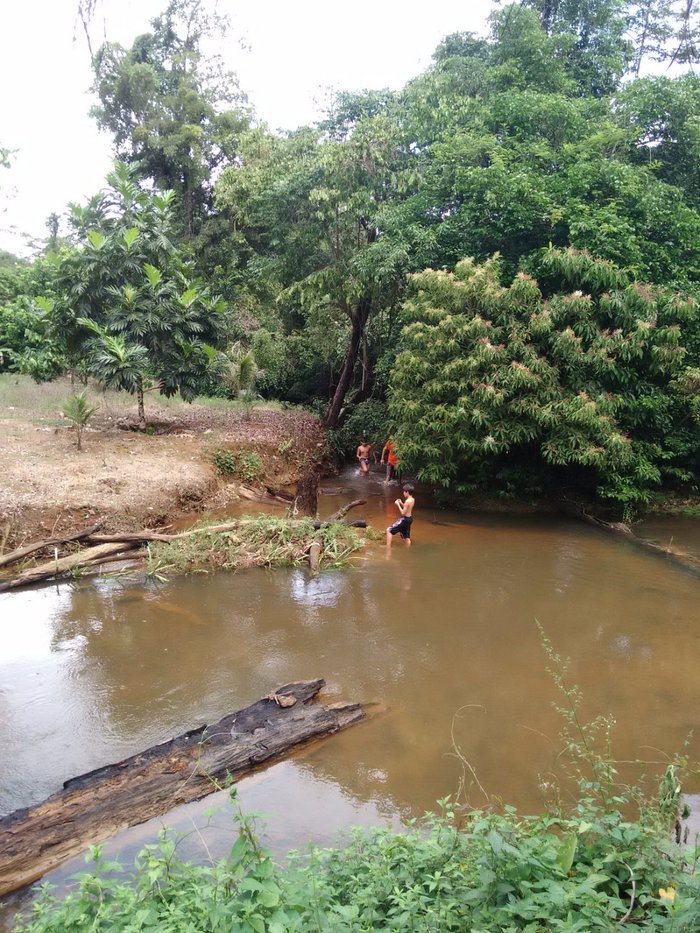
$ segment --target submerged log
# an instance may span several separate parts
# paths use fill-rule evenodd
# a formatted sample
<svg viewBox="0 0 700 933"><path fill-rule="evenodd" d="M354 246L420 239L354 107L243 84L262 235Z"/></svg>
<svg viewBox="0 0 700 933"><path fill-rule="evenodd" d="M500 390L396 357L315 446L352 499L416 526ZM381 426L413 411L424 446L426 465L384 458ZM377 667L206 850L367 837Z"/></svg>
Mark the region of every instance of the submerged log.
<svg viewBox="0 0 700 933"><path fill-rule="evenodd" d="M578 506L572 503L560 503L560 507L565 513L601 530L622 536L633 545L654 555L674 562L693 574L700 575L700 560L687 553L649 541L636 535L632 529L626 524L621 522L609 522L591 515Z"/></svg>
<svg viewBox="0 0 700 933"><path fill-rule="evenodd" d="M330 735L365 718L366 714L361 704L310 704L325 683L322 679L287 684L252 705L227 716L215 724L195 729L135 756L67 781L62 790L36 806L14 812L0 819L0 896L33 882L68 859L122 830L221 789L220 781L230 774L236 780L268 761L279 757L301 743Z"/></svg>
<svg viewBox="0 0 700 933"><path fill-rule="evenodd" d="M352 501L348 504L340 508L325 520L327 523L338 522L352 509L359 506L367 503L367 499L357 499Z"/></svg>

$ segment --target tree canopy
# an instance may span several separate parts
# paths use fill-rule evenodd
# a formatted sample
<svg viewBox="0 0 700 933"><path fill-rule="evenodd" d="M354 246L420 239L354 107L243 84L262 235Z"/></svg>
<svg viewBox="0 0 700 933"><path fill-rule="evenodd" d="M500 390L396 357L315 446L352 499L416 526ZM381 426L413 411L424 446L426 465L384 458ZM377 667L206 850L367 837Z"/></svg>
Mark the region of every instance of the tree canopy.
<svg viewBox="0 0 700 933"><path fill-rule="evenodd" d="M314 407L336 433L371 411L374 425L388 398L403 432L405 465L440 483L468 486L480 470L492 473L494 457L542 485L553 469L562 481L578 480L621 503L647 500L653 489L697 481L694 381L700 349L693 308L700 291L700 193L697 176L700 81L691 69L699 59L697 4L676 0L539 0L494 4L486 36L458 32L439 43L430 66L400 89L339 92L319 122L289 133L272 133L246 104L236 80L206 48L213 32L222 28L197 0L173 0L129 49L108 43L95 53L96 118L124 163L106 190L68 214L69 237L58 237L58 217L49 218L49 253L50 283L17 272L26 287L8 294L0 311L0 340L7 348L0 366L31 369L45 378L103 345L92 369L111 381L132 352L140 377L186 396L213 385L204 363L229 345L256 355L258 392ZM423 405L406 376L406 360L421 349L412 343L431 281L461 291L472 281L490 283L480 298L502 345L504 374L524 380L517 333L488 304L498 292L527 331L530 302L553 320L549 334L526 331L528 352L547 365L531 401L558 413L560 433L511 413L483 436L494 438L497 450L455 425L441 440L452 453L444 463L437 441L414 447L406 405ZM605 344L616 373L623 363L614 333L621 328L624 347L643 337L624 323L641 294L650 296L652 324L621 385L610 385L611 372L593 373L592 360ZM582 343L587 380L563 367L568 328ZM114 371L105 364L106 338L123 341L124 360ZM649 362L668 350L673 335L675 365L662 377ZM568 281L562 270L567 263L591 269L588 283ZM467 411L485 412L480 382L470 387ZM674 63L674 76L644 74L649 62ZM449 367L485 351L466 342ZM585 334L563 313L564 306L586 318ZM588 436L572 431L582 412L591 419ZM606 293L592 284L596 274L616 278ZM434 373L435 386L421 385L435 406L441 373ZM442 368L440 342L424 351ZM172 327L169 357L159 332ZM559 391L569 400L548 408ZM581 395L595 399L596 417ZM452 406L448 379L444 406Z"/></svg>

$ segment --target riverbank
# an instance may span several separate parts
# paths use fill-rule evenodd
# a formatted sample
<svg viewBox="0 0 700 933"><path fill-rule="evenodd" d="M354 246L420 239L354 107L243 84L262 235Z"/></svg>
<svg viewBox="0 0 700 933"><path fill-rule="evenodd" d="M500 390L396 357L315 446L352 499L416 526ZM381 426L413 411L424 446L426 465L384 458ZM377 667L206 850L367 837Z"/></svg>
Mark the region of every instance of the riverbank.
<svg viewBox="0 0 700 933"><path fill-rule="evenodd" d="M241 481L249 485L282 487L293 484L322 456L325 442L321 424L310 413L260 404L247 416L236 404L222 399L202 399L190 405L177 399L149 398L147 404L148 433L135 432L136 406L132 396L88 387L89 402L98 408L84 435L82 451L77 450L73 431L62 415L62 404L75 389L67 379L37 386L28 377L0 375L0 461L4 465L0 495L0 541L6 550L30 539L67 534L92 522L103 521L104 530L120 531L162 526L201 512L222 509L238 498ZM223 458L233 471L223 474L216 464Z"/></svg>

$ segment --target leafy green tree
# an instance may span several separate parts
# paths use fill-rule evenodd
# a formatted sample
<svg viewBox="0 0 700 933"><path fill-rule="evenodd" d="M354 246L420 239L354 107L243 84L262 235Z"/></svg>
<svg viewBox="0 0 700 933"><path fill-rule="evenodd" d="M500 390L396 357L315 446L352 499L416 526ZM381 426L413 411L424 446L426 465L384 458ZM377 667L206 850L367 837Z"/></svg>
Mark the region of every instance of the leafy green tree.
<svg viewBox="0 0 700 933"><path fill-rule="evenodd" d="M394 114L383 112L384 98L369 94L367 99L342 97L339 108L318 130L303 130L284 140L267 137L258 132L244 140L241 165L225 170L217 187L218 204L231 215L241 233L248 269L277 283L276 298L295 308L307 327L317 325L329 335L342 334L345 346L333 396L324 419L330 428L338 424L363 349L369 320L395 299L402 269L411 265L406 238L397 223L391 236L381 221L391 199L402 197L392 186L392 178L401 171L407 156L396 144Z"/></svg>
<svg viewBox="0 0 700 933"><path fill-rule="evenodd" d="M49 312L52 307L52 298L54 285L55 265L45 258L38 258L32 263L22 260L0 270L0 346L3 350L0 369L29 374L37 381L51 380L66 370L66 361L59 343L53 337Z"/></svg>
<svg viewBox="0 0 700 933"><path fill-rule="evenodd" d="M105 384L135 393L138 401L139 426L145 427L144 396L148 382L168 397L178 392L190 402L209 367L208 344L216 343L223 326L226 306L192 277L171 239L173 193L158 195L142 190L135 180L133 170L119 162L109 177L110 186L75 220L79 229L87 221L96 221L100 226L81 231L81 246L57 260L56 298L51 311L53 333L63 344L67 358L100 378Z"/></svg>
<svg viewBox="0 0 700 933"><path fill-rule="evenodd" d="M700 207L700 182L695 168L700 157L700 78L692 73L672 79L665 76L644 78L631 82L618 94L614 114L615 122L623 128L629 161L633 164L646 167L658 178L674 186L682 192L687 206Z"/></svg>
<svg viewBox="0 0 700 933"><path fill-rule="evenodd" d="M507 23L508 33L523 31L527 13L530 9L538 16L543 32L549 37L556 59L575 83L579 93L587 96L602 97L614 91L632 59L632 47L626 35L628 26L628 0L523 0L522 4L508 6L498 18L502 30ZM538 58L529 54L528 59L534 63Z"/></svg>
<svg viewBox="0 0 700 933"><path fill-rule="evenodd" d="M238 136L250 121L235 76L224 70L220 59L213 56L203 59L201 45L208 36L221 34L224 24L219 17L206 15L200 0L171 0L163 14L152 21L152 32L139 36L128 51L114 42L103 45L94 57L95 89L101 103L92 110L99 126L113 135L118 158L138 166L141 177L151 179L159 189L174 190L181 207L182 227L190 237L198 230L210 205L212 174L236 156Z"/></svg>
<svg viewBox="0 0 700 933"><path fill-rule="evenodd" d="M390 389L390 407L403 460L424 480L463 492L483 484L502 491L520 491L528 480L534 488L588 490L628 508L647 501L654 488L692 478L700 436L688 414L689 372L691 360L683 336L697 328L698 308L691 299L632 281L621 271L584 253L551 249L540 258L541 283L521 272L506 289L501 286L496 258L482 265L466 259L452 273L428 270L416 276L414 297L407 303L404 348L397 358Z"/></svg>

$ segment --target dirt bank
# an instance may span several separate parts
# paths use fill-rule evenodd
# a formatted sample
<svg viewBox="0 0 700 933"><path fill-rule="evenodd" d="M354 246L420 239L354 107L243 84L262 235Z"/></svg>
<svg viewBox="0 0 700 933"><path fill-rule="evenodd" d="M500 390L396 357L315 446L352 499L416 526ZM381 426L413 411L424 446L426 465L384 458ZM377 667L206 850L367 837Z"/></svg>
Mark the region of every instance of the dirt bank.
<svg viewBox="0 0 700 933"><path fill-rule="evenodd" d="M319 458L325 447L320 423L308 413L257 407L247 421L241 409L217 399L190 405L174 400L149 399L147 414L150 433L145 435L129 429L137 417L131 396L88 389L92 403L99 408L83 438L83 450L77 451L74 431L61 415L61 404L72 390L68 382L37 386L23 378L0 376L0 544L10 547L52 531L57 534L103 518L107 529L131 529L160 526L184 515L222 507L237 497L238 480L245 478L248 484L284 486L295 482L308 465ZM247 477L221 476L212 461L216 450L259 455Z"/></svg>

